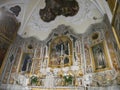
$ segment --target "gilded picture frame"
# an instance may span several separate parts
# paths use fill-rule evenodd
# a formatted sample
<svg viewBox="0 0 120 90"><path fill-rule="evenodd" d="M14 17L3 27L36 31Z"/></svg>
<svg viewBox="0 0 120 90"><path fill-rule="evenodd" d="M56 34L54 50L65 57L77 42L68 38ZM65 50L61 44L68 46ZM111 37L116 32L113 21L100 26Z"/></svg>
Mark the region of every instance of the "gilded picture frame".
<svg viewBox="0 0 120 90"><path fill-rule="evenodd" d="M93 61L92 65L93 63L93 68L95 72L103 71L109 69L110 69L110 63L108 59L107 51L105 45L105 41L101 41L103 42L100 42L96 44L91 46L90 48L90 52L92 57L92 63Z"/></svg>
<svg viewBox="0 0 120 90"><path fill-rule="evenodd" d="M120 49L120 1L118 0L116 3L116 5L113 17L112 23L113 29L112 27L114 35L116 39L119 49Z"/></svg>
<svg viewBox="0 0 120 90"><path fill-rule="evenodd" d="M107 0L107 2L112 13L113 15L114 11L114 10L117 0Z"/></svg>
<svg viewBox="0 0 120 90"><path fill-rule="evenodd" d="M6 60L8 52L10 47L10 43L2 38L0 36L0 74L1 74L4 68L4 67Z"/></svg>
<svg viewBox="0 0 120 90"><path fill-rule="evenodd" d="M50 45L49 56L49 65L48 63L49 67L55 68L54 67L60 68L61 67L68 66L72 65L72 42L69 37L65 36L59 36L55 38L54 38L51 43Z"/></svg>

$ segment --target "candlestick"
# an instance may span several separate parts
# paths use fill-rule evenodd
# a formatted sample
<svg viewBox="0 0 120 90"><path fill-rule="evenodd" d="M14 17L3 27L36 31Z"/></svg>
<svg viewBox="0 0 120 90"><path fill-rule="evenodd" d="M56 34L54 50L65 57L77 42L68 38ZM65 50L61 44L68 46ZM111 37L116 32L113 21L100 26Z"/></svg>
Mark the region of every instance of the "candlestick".
<svg viewBox="0 0 120 90"><path fill-rule="evenodd" d="M68 42L68 52L70 56L70 46Z"/></svg>
<svg viewBox="0 0 120 90"><path fill-rule="evenodd" d="M78 47L79 45L78 52L79 54L80 52L80 41L78 41Z"/></svg>

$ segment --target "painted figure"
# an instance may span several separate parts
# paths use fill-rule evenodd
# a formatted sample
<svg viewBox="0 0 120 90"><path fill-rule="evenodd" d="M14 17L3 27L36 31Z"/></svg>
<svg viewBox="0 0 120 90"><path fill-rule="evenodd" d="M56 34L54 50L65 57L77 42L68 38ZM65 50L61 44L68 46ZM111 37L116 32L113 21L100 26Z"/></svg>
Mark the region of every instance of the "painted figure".
<svg viewBox="0 0 120 90"><path fill-rule="evenodd" d="M105 61L104 56L104 54L101 48L99 47L98 46L96 53L98 61L97 60L98 66L106 67L105 66L105 62L103 61Z"/></svg>
<svg viewBox="0 0 120 90"><path fill-rule="evenodd" d="M93 48L93 54L95 61L95 62L97 69L100 68L106 68L105 58L105 54L103 50L102 44L97 44L99 45L95 45Z"/></svg>
<svg viewBox="0 0 120 90"><path fill-rule="evenodd" d="M22 71L25 71L30 72L32 63L31 57L28 55L27 54L24 60L23 66L22 67Z"/></svg>

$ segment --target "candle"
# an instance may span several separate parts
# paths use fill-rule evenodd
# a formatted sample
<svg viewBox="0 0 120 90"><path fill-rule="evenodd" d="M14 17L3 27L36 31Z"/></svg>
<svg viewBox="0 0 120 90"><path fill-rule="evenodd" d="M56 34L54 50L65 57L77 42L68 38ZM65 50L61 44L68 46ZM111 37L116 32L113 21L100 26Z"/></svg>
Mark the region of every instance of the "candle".
<svg viewBox="0 0 120 90"><path fill-rule="evenodd" d="M77 41L77 53L79 53L79 43Z"/></svg>
<svg viewBox="0 0 120 90"><path fill-rule="evenodd" d="M48 54L48 48L46 44L46 55L45 55L47 58Z"/></svg>
<svg viewBox="0 0 120 90"><path fill-rule="evenodd" d="M41 56L41 46L40 49L39 54L40 52L39 59Z"/></svg>
<svg viewBox="0 0 120 90"><path fill-rule="evenodd" d="M76 52L77 54L78 50L78 42L75 42L75 48L74 52Z"/></svg>
<svg viewBox="0 0 120 90"><path fill-rule="evenodd" d="M75 47L73 48L75 48L74 53L76 50L76 41L75 43Z"/></svg>
<svg viewBox="0 0 120 90"><path fill-rule="evenodd" d="M35 48L34 55L34 59L36 56L36 50Z"/></svg>
<svg viewBox="0 0 120 90"><path fill-rule="evenodd" d="M78 41L78 53L80 53L80 41Z"/></svg>
<svg viewBox="0 0 120 90"><path fill-rule="evenodd" d="M43 56L43 48L41 46L41 58L40 56L41 60Z"/></svg>
<svg viewBox="0 0 120 90"><path fill-rule="evenodd" d="M45 58L46 52L46 47L44 47L44 53L43 57Z"/></svg>
<svg viewBox="0 0 120 90"><path fill-rule="evenodd" d="M63 54L63 45L61 45L61 57Z"/></svg>

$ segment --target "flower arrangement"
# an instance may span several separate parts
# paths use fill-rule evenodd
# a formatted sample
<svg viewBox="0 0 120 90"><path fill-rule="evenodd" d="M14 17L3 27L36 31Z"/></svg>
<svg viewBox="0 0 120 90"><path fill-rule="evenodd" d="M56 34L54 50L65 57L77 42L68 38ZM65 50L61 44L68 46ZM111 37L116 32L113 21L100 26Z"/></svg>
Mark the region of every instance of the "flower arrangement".
<svg viewBox="0 0 120 90"><path fill-rule="evenodd" d="M66 84L72 84L73 78L73 76L71 75L66 75L63 77Z"/></svg>
<svg viewBox="0 0 120 90"><path fill-rule="evenodd" d="M37 84L38 80L38 77L36 76L31 76L30 80L31 78L31 84Z"/></svg>

